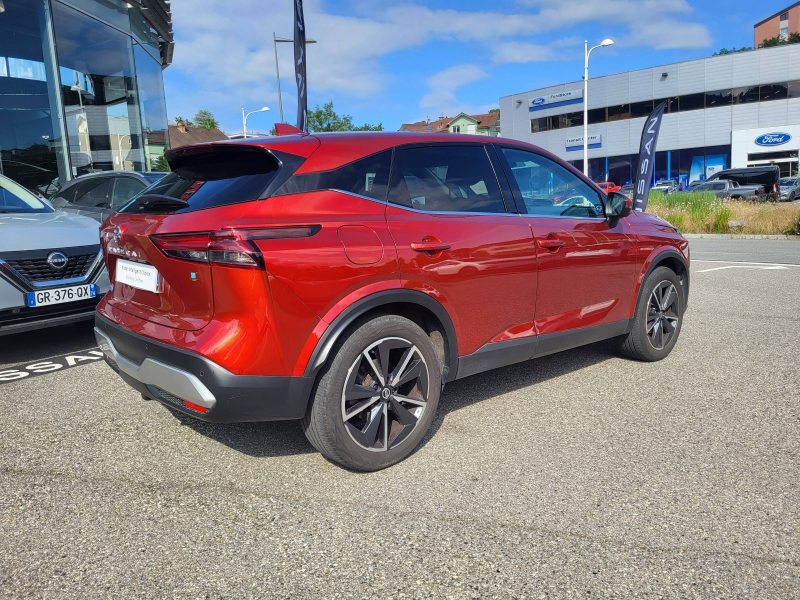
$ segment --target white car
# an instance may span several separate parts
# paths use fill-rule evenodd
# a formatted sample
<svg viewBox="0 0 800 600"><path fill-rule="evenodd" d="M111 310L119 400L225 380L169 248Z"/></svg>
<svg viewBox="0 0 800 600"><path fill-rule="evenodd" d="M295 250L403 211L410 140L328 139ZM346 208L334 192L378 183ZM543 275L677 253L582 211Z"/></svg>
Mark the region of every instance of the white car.
<svg viewBox="0 0 800 600"><path fill-rule="evenodd" d="M54 210L51 206L9 178L0 175L0 336L35 329L93 319L96 305L108 290L109 281L99 242L99 223L88 217Z"/></svg>

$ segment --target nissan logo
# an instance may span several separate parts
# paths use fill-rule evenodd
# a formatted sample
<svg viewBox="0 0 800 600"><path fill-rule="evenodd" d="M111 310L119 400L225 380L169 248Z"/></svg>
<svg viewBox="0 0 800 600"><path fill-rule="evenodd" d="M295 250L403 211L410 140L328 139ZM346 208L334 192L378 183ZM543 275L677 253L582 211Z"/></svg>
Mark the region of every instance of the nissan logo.
<svg viewBox="0 0 800 600"><path fill-rule="evenodd" d="M53 252L48 255L47 260L47 264L53 269L60 270L66 267L68 263L68 257L64 253L60 252Z"/></svg>
<svg viewBox="0 0 800 600"><path fill-rule="evenodd" d="M116 243L120 243L123 231L121 227L117 225L114 230L113 234L113 238Z"/></svg>

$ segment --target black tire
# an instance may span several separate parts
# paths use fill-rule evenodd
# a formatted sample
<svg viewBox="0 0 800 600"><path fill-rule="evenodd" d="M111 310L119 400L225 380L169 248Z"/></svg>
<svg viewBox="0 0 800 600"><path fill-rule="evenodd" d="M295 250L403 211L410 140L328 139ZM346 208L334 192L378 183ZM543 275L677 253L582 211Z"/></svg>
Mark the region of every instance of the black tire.
<svg viewBox="0 0 800 600"><path fill-rule="evenodd" d="M620 352L629 358L651 362L665 359L675 346L681 330L685 305L684 291L679 277L668 267L657 267L647 278L642 286L635 312L633 325L630 332L616 339ZM658 302L657 287L661 292L661 304L669 300L667 310L656 311L655 306ZM666 298L670 285L674 290L674 297ZM659 339L659 328L661 335Z"/></svg>
<svg viewBox="0 0 800 600"><path fill-rule="evenodd" d="M320 375L305 417L301 423L308 440L326 458L347 468L360 471L376 471L400 462L413 452L428 431L436 412L441 388L441 368L434 346L426 332L413 322L397 315L383 315L356 322L336 345ZM416 377L403 382L409 374Z"/></svg>

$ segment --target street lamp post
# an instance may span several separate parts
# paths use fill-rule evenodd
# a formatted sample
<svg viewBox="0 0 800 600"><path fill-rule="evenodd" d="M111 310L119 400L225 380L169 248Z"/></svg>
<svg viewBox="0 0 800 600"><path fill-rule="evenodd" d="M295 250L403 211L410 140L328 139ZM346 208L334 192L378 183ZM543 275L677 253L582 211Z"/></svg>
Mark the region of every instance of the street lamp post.
<svg viewBox="0 0 800 600"><path fill-rule="evenodd" d="M280 82L279 64L277 50L277 43L294 43L294 39L277 38L275 32L273 32L274 48L275 61L276 65L277 87L279 103L279 114L280 122L283 123L284 121L283 117L282 100ZM310 44L317 43L316 40L310 39L306 39L306 44Z"/></svg>
<svg viewBox="0 0 800 600"><path fill-rule="evenodd" d="M588 50L588 39L584 43L585 56L584 71L584 96L583 100L584 104L584 120L583 127L584 131L583 150L584 173L588 178L589 174L588 151L588 73L589 57L592 51L597 48L611 45L615 42L610 39L604 39L600 44Z"/></svg>
<svg viewBox="0 0 800 600"><path fill-rule="evenodd" d="M249 112L249 113L245 114L245 109L242 107L243 126L243 138L245 139L247 138L246 121L247 117L252 114L259 112L265 112L270 110L267 106L263 107L263 108Z"/></svg>

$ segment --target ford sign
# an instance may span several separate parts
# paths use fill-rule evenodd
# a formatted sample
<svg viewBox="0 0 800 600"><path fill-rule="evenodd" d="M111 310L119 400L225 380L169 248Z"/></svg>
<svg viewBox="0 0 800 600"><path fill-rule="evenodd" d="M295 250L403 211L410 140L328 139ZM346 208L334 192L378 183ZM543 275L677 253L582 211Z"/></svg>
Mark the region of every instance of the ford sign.
<svg viewBox="0 0 800 600"><path fill-rule="evenodd" d="M762 135L755 139L755 144L762 146L776 146L784 144L790 141L792 136L786 133L775 132Z"/></svg>
<svg viewBox="0 0 800 600"><path fill-rule="evenodd" d="M530 100L530 105L533 106L544 104L546 102L546 98L544 97L540 97Z"/></svg>

